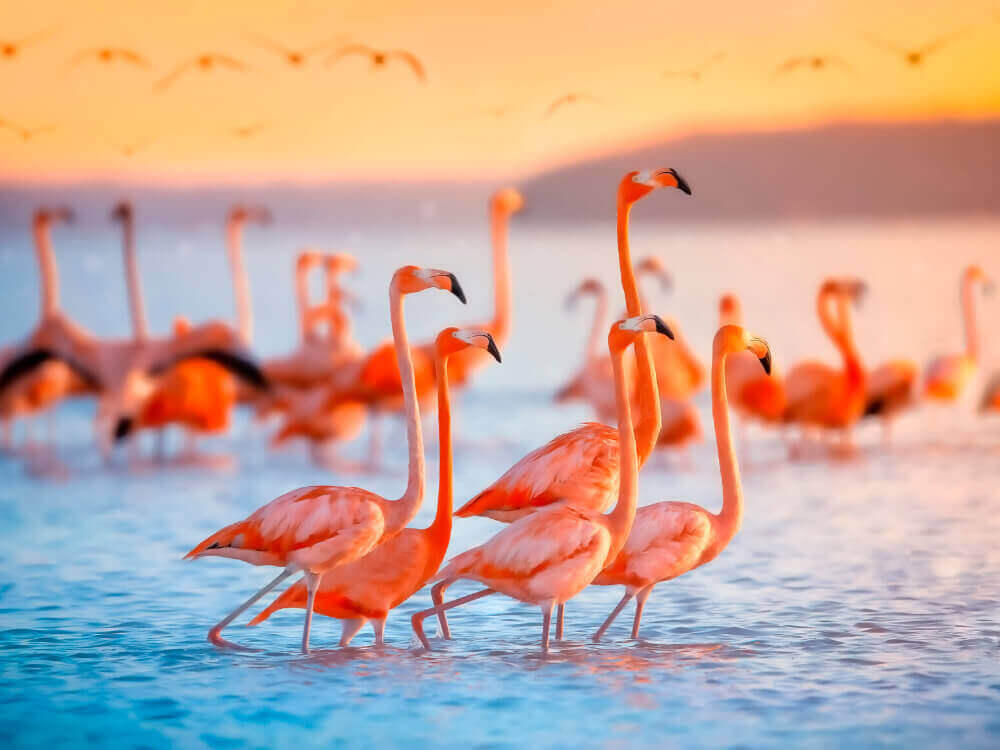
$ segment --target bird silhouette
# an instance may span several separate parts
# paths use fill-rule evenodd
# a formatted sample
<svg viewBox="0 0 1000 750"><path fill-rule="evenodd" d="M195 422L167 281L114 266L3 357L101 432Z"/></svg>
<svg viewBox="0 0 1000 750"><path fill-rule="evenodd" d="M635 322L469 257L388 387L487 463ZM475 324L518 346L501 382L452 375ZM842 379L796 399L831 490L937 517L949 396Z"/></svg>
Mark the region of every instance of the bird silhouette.
<svg viewBox="0 0 1000 750"><path fill-rule="evenodd" d="M257 122L251 124L234 127L230 129L230 133L241 139L248 139L254 136L263 130L266 127L264 123Z"/></svg>
<svg viewBox="0 0 1000 750"><path fill-rule="evenodd" d="M278 54L290 67L300 67L304 66L309 57L328 48L340 40L336 39L301 48L291 48L276 42L266 37L255 34L250 34L246 37L255 45Z"/></svg>
<svg viewBox="0 0 1000 750"><path fill-rule="evenodd" d="M671 78L681 77L682 78L688 78L694 83L700 82L705 71L725 58L726 54L720 52L705 60L698 65L683 69L664 71L663 76Z"/></svg>
<svg viewBox="0 0 1000 750"><path fill-rule="evenodd" d="M189 59L181 63L163 78L154 84L154 90L161 91L173 84L176 80L190 70L206 73L218 69L225 69L240 72L245 72L251 69L246 64L229 56L212 53L205 53Z"/></svg>
<svg viewBox="0 0 1000 750"><path fill-rule="evenodd" d="M360 55L368 58L371 62L373 68L385 68L392 60L398 60L408 65L418 79L423 82L427 79L424 67L418 58L410 52L403 50L380 50L361 44L350 44L336 51L327 58L326 64L330 65L346 57Z"/></svg>
<svg viewBox="0 0 1000 750"><path fill-rule="evenodd" d="M545 116L550 117L563 107L583 102L588 101L598 104L603 104L602 100L590 94L581 92L572 92L558 98L551 102L546 111Z"/></svg>
<svg viewBox="0 0 1000 750"><path fill-rule="evenodd" d="M901 58L903 63L912 67L919 67L923 65L927 56L938 51L968 31L964 29L940 36L918 47L905 47L884 40L872 35L866 35L866 39L877 47L888 53Z"/></svg>
<svg viewBox="0 0 1000 750"><path fill-rule="evenodd" d="M56 126L52 125L40 126L29 128L24 127L9 121L0 120L0 128L5 128L15 133L25 142L31 141L35 136L55 130Z"/></svg>
<svg viewBox="0 0 1000 750"><path fill-rule="evenodd" d="M108 141L108 145L116 151L123 157L130 158L140 151L144 150L154 143L156 139L152 136L147 138L124 143Z"/></svg>
<svg viewBox="0 0 1000 750"><path fill-rule="evenodd" d="M775 71L775 76L799 70L807 70L818 72L835 67L845 71L849 71L853 69L839 57L830 55L810 55L787 58Z"/></svg>
<svg viewBox="0 0 1000 750"><path fill-rule="evenodd" d="M12 59L18 57L22 49L32 45L43 40L51 35L55 29L53 27L13 40L0 40L0 57L7 59Z"/></svg>
<svg viewBox="0 0 1000 750"><path fill-rule="evenodd" d="M111 47L102 47L81 51L68 61L70 66L76 66L87 60L93 60L108 65L120 62L146 68L150 68L150 63L142 56L131 49Z"/></svg>

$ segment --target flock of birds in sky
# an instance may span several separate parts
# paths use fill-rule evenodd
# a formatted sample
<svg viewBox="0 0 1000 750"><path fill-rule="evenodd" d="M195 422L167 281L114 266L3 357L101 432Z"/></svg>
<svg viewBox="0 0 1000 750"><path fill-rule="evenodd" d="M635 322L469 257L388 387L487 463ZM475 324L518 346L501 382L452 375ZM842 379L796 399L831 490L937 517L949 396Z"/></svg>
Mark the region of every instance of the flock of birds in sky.
<svg viewBox="0 0 1000 750"><path fill-rule="evenodd" d="M388 283L392 341L366 351L352 336L350 309L355 300L342 281L358 264L349 254L303 250L293 270L299 313L299 344L285 356L262 361L253 355L253 315L242 253L243 227L272 220L262 206L235 206L225 222L236 304L236 325L220 319L198 324L178 318L170 335L154 335L147 324L134 237L134 214L128 202L116 205L110 217L121 225L132 334L128 339L103 339L74 322L62 309L51 228L73 219L71 210L60 207L37 210L32 227L41 276L41 314L28 338L0 352L0 409L5 449L13 455L38 454L29 436L16 446L12 423L37 417L70 397L94 399L96 443L110 462L124 442L135 459L141 432L158 433L157 459L164 461L163 430L178 426L189 436L178 462L197 461L196 437L226 431L234 408L249 407L263 424L278 421L270 439L275 449L294 439L310 445L316 460L338 471L379 470L381 437L373 423L367 461L355 465L336 454L336 446L357 437L366 421L401 414L406 428L408 470L405 491L394 501L357 487L309 486L290 491L196 544L186 557L220 556L280 569L274 579L208 631L212 644L240 648L223 637L224 628L292 575L303 575L250 622L256 625L281 608L305 608L302 648L308 652L313 612L343 620L342 646L370 622L380 646L388 613L429 583L433 606L412 616L412 629L425 649L433 648L423 622L435 617L441 637L451 638L447 611L497 593L541 608L541 648L548 650L553 614L556 639L562 639L565 603L590 585L623 586L623 597L593 636L598 642L629 602L635 602L631 637L638 637L644 607L654 587L714 560L740 530L745 506L730 415L785 432L791 458L848 456L853 452L852 431L867 416L890 420L923 399L956 403L971 393L979 371L981 343L976 317L979 293L991 284L983 269L969 265L960 274L960 300L965 329L964 351L918 364L900 360L869 369L855 343L851 310L866 290L858 278L830 278L817 290L816 311L822 328L841 355L838 365L806 360L783 372L773 365L767 342L745 330L738 297L728 293L719 300L719 323L707 368L688 344L677 321L650 313L639 284L643 276L670 283L665 265L655 257L632 262L629 209L655 191L667 189L691 195L691 187L674 168L627 173L617 187L618 267L626 306L624 317L609 324L610 296L602 279L584 279L571 292L570 303L593 296L596 310L582 364L555 396L560 401L583 399L598 417L529 452L482 491L454 510L451 388L468 388L476 371L495 359L511 335L512 295L507 226L524 202L515 189L499 190L489 202L495 308L489 321L445 329L431 341L409 342L404 299L431 289L447 292L452 302L466 302L465 291L453 272L409 265L396 269ZM723 498L719 513L683 501L637 506L640 469L657 450L680 449L701 437L700 419L691 398L708 386ZM439 461L437 511L427 528L410 528L425 494L425 461L421 411L437 410ZM506 524L494 537L443 564L455 517L484 516ZM447 589L460 579L479 583L481 590L446 602ZM1000 380L995 378L982 398L981 409L1000 412ZM325 295L310 298L310 273L325 272Z"/></svg>
<svg viewBox="0 0 1000 750"><path fill-rule="evenodd" d="M321 58L324 66L334 66L354 57L369 61L371 71L398 66L410 71L416 83L425 83L428 77L424 63L418 55L406 49L382 49L365 44L347 41L344 37L304 47L290 47L260 35L254 34L246 36L248 42L277 56L289 69L302 69L314 58ZM155 92L167 91L189 76L216 72L249 73L258 69L240 57L215 51L196 54L177 63L153 81L152 87ZM960 38L968 28L939 36L921 45L904 46L873 35L864 36L868 43L894 57L910 68L922 68L929 58ZM86 65L123 66L153 72L154 64L138 50L119 46L105 46L81 50L66 61L67 69ZM837 54L822 53L791 56L779 62L773 70L774 78L797 73L817 73L834 70L853 75L857 70ZM51 28L0 43L0 62L17 59L55 34L57 29ZM699 83L726 58L726 53L719 52L689 67L663 71L663 77ZM544 109L544 118L552 117L562 109L580 104L607 105L604 98L587 91L572 91L554 98ZM0 126L25 142L57 130L56 125L26 126L10 119L0 119ZM129 143L113 145L122 156L130 157L153 142L153 138L139 138ZM262 123L230 128L229 135L244 139L252 137L264 128ZM484 115L500 118L510 113L510 107L497 107L484 111Z"/></svg>

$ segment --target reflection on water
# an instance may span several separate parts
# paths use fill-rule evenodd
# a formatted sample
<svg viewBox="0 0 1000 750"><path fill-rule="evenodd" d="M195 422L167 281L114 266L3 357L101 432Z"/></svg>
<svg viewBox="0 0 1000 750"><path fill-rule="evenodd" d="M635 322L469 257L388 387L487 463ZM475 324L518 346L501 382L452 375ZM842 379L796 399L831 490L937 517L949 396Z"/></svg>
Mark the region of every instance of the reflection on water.
<svg viewBox="0 0 1000 750"><path fill-rule="evenodd" d="M260 628L231 628L230 637L259 650L253 653L218 652L205 641L207 627L271 577L267 572L227 560L180 561L190 544L293 486L319 482L354 482L393 497L403 487L405 452L398 424L390 430L386 475L335 477L310 465L303 452L270 453L264 436L240 415L228 440L208 441L207 450L234 452L237 463L226 471L101 468L90 443L90 405L70 404L57 415L64 481L38 481L16 461L0 460L0 743L7 747L45 745L280 747L358 742L559 746L882 745L997 746L1000 709L1000 498L997 494L1000 422L926 409L901 421L896 445L886 451L877 425L861 430L859 454L850 462L787 464L779 438L751 430L751 463L743 471L747 506L744 529L715 563L655 589L645 611L639 642L630 640L631 611L626 610L598 646L589 638L622 594L615 588L591 588L567 606L567 637L545 659L538 654L541 617L538 610L492 596L453 612L453 641L433 640L434 652L414 649L408 616L431 603L425 590L389 617L386 649L374 650L369 629L348 649L336 649L340 623L317 617L312 657L297 654L302 611L282 610ZM872 304L858 315L874 357L956 346L960 332L952 281L940 282L940 307L919 318L888 315L877 300L888 274L866 255L849 247L832 263L826 253L849 235L844 228L680 235L636 228L636 244L663 248L678 279L678 294L662 300L693 341L707 345L715 287L748 288L747 314L787 359L807 354L831 356L819 335L806 289L822 272L860 269L873 276ZM549 394L574 363L585 334L560 308L568 251L556 233L523 230L514 243L519 325L499 367L488 368L457 406L456 499L464 501L529 449L586 416L583 410L552 407ZM436 245L419 233L402 244L371 238L361 285L374 300L389 269L406 259L454 269L470 292L471 311L414 299L415 328L426 332L458 315L479 317L488 286L469 249L481 247L476 233ZM164 329L178 294L192 318L227 312L224 257L206 264L203 291L188 290L177 274L176 235L152 236L143 252L155 324ZM915 260L912 283L929 294L950 259L934 247L996 247L1000 230L873 228L888 257L906 250ZM272 257L251 248L261 348L277 352L295 331L288 287L261 285L260 278L290 279L288 253L299 238L260 234L260 243L282 249ZM642 502L676 498L718 508L720 493L713 445L696 445L689 470L654 462L641 475ZM8 339L28 326L22 308L34 309L32 264L20 258L22 240L14 236L0 246L5 272L0 325ZM98 330L123 330L125 303L85 310L88 273L75 239L63 265L67 305ZM781 281L799 318L777 310L757 245L783 257L809 256L816 270L800 259ZM582 233L573 247L573 274L614 267L593 238ZM479 543L499 527L489 520L458 520L452 551ZM757 255L753 263L734 257L725 277L711 280L704 266L724 243ZM372 302L357 326L364 342L377 341L385 330L383 305ZM118 257L113 235L90 262L109 269ZM205 233L198 250L210 257L215 236ZM434 512L429 501L417 521L426 524ZM903 298L893 286L884 293L898 306ZM432 477L437 447L428 439Z"/></svg>

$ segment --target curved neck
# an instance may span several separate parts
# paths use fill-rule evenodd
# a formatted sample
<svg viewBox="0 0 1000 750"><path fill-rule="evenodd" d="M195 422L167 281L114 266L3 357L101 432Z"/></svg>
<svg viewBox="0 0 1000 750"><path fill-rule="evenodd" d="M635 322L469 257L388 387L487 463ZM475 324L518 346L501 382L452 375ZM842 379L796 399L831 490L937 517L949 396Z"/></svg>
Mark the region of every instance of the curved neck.
<svg viewBox="0 0 1000 750"><path fill-rule="evenodd" d="M446 548L450 540L452 525L453 497L453 458L451 434L451 418L450 395L448 379L448 355L435 354L435 363L438 403L439 451L439 479L437 507L435 516L429 529L441 549Z"/></svg>
<svg viewBox="0 0 1000 750"><path fill-rule="evenodd" d="M494 295L494 316L489 328L498 345L502 346L506 341L510 333L512 301L508 247L508 213L502 208L494 206L491 210L491 232L493 251Z"/></svg>
<svg viewBox="0 0 1000 750"><path fill-rule="evenodd" d="M638 490L638 455L632 420L627 384L624 373L624 350L611 351L618 421L619 457L620 464L619 495L616 505L606 516L608 527L611 534L611 544L607 559L612 561L618 554L624 545L632 526L636 510Z"/></svg>
<svg viewBox="0 0 1000 750"><path fill-rule="evenodd" d="M249 283L244 261L242 249L242 230L243 222L238 219L230 219L227 223L226 228L227 248L230 258L236 304L237 317L240 334L247 346L252 342L252 311L250 297Z"/></svg>
<svg viewBox="0 0 1000 750"><path fill-rule="evenodd" d="M845 369L856 381L860 374L861 366L860 359L854 342L852 321L849 308L851 303L844 294L830 290L823 290L819 295L817 301L817 310L824 330L842 355ZM830 308L833 302L837 303L838 311L836 318Z"/></svg>
<svg viewBox="0 0 1000 750"><path fill-rule="evenodd" d="M131 214L126 214L122 219L123 259L126 272L126 280L132 321L133 337L137 340L143 341L149 338L149 332L135 246L134 221Z"/></svg>
<svg viewBox="0 0 1000 750"><path fill-rule="evenodd" d="M978 362L980 350L978 329L974 297L975 281L970 278L965 278L962 283L961 296L966 352L969 358Z"/></svg>
<svg viewBox="0 0 1000 750"><path fill-rule="evenodd" d="M588 338L585 360L589 362L595 361L600 355L600 344L602 336L602 331L607 331L608 297L607 292L603 285L594 293L595 299L595 304L591 329Z"/></svg>
<svg viewBox="0 0 1000 750"><path fill-rule="evenodd" d="M395 518L391 519L395 531L405 527L417 512L423 499L425 479L425 468L424 449L411 352L405 328L403 309L403 296L394 279L390 288L390 315L395 352L403 392L409 460L407 486L396 507ZM387 520L387 532L390 525Z"/></svg>
<svg viewBox="0 0 1000 750"><path fill-rule="evenodd" d="M644 464L655 447L662 424L658 391L649 343L641 336L635 345L637 365L637 385L639 421L635 431L640 465ZM629 218L631 204L619 189L617 204L617 235L620 273L628 314L631 318L643 313L629 247Z"/></svg>
<svg viewBox="0 0 1000 750"><path fill-rule="evenodd" d="M723 543L728 542L739 530L743 516L743 495L739 469L732 434L729 408L726 390L725 365L728 353L723 350L716 352L713 358L711 379L712 411L722 484L723 501L722 510L716 517L720 525L719 534Z"/></svg>
<svg viewBox="0 0 1000 750"><path fill-rule="evenodd" d="M46 318L58 312L60 305L60 292L58 274L55 256L51 241L48 222L36 221L33 227L34 242L41 276L41 284L42 300L41 317Z"/></svg>
<svg viewBox="0 0 1000 750"><path fill-rule="evenodd" d="M831 300L835 295L833 291L829 289L821 289L817 296L817 313L823 329L829 338L840 348L839 340L841 337L842 326L841 328L842 321L835 320L831 309Z"/></svg>

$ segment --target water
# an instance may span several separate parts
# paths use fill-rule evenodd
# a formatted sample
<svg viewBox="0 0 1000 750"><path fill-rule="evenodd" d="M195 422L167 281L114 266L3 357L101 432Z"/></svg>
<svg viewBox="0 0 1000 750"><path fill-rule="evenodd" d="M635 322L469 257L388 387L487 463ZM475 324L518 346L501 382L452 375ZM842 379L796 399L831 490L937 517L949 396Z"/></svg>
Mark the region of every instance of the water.
<svg viewBox="0 0 1000 750"><path fill-rule="evenodd" d="M628 640L629 609L598 647L588 639L621 595L620 588L591 588L567 606L567 641L538 656L539 611L497 596L454 612L452 642L435 641L433 654L417 654L413 648L407 615L430 604L424 590L390 616L385 651L375 651L368 629L346 650L335 649L340 623L318 617L310 658L297 653L302 611L285 609L259 628L232 627L229 637L261 650L250 654L218 651L204 640L207 627L269 579L271 572L226 560L180 561L198 539L296 485L324 482L357 483L394 497L405 482L402 433L392 429L385 476L335 477L310 465L302 451L270 454L265 436L240 415L230 437L206 442L206 450L236 453L239 463L230 472L102 470L89 441L91 405L77 402L58 410L59 456L71 476L65 481L38 480L13 459L0 462L0 739L5 748L47 745L269 747L426 743L457 746L721 746L996 746L1000 740L1000 519L997 487L1000 423L950 411L926 410L903 419L894 449L883 451L877 426L863 429L859 458L845 463L786 463L777 438L752 432L751 464L743 472L747 507L744 529L718 561L656 589L647 607L639 642ZM828 272L860 271L872 284L872 297L858 316L862 346L871 359L957 349L961 334L955 294L958 256L981 259L996 277L1000 224L925 224L704 228L634 227L636 253L659 249L674 271L678 289L655 307L677 318L699 351L707 352L717 291L739 289L753 330L769 338L779 362L830 354L812 314L811 289ZM457 405L456 502L465 501L527 451L587 416L585 409L550 405L550 392L576 363L589 314L564 312L562 295L583 272L614 278L613 227L582 230L518 227L513 234L517 326L500 365L487 367ZM295 327L289 280L291 251L304 240L355 247L366 269L356 282L367 304L357 323L359 339L372 343L387 333L384 288L390 270L403 261L442 266L458 274L471 299L465 310L450 295L420 294L407 304L415 337L424 338L445 323L478 319L488 308L489 290L481 228L441 230L429 225L405 233L381 229L311 236L280 228L248 234L247 247L257 315L256 344L266 354L288 347ZM146 229L139 236L152 325L162 331L176 311L197 320L230 314L231 300L217 228L188 231ZM115 237L102 226L57 234L66 309L102 334L127 331ZM37 302L33 263L24 231L10 227L0 235L0 341L26 333ZM720 489L712 441L695 446L690 470L658 458L641 475L642 502L676 498L718 508ZM499 527L489 520L458 521L451 551L478 544ZM432 481L418 524L430 520L437 488ZM982 319L995 329L998 305L987 301ZM429 433L429 474L436 472L436 439ZM366 436L344 453L360 456ZM698 399L707 425L708 402Z"/></svg>

